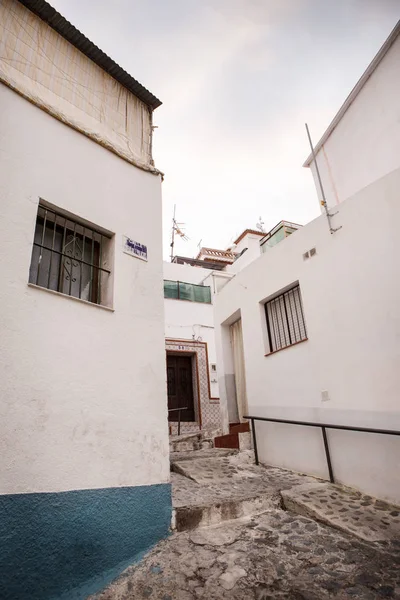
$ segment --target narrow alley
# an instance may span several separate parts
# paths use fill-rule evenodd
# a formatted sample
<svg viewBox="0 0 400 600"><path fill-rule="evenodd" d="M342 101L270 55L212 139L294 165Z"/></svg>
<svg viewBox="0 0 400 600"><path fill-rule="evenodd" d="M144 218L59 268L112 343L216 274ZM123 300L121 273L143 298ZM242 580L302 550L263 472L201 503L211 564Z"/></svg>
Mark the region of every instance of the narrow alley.
<svg viewBox="0 0 400 600"><path fill-rule="evenodd" d="M399 574L400 566L400 510L389 504L344 487L275 467L254 466L253 452L201 447L201 435L176 437L171 455L171 471L175 531L171 536L154 547L139 564L131 566L102 593L92 596L90 600L198 600L322 600L326 598L374 600L381 598L400 598Z"/></svg>

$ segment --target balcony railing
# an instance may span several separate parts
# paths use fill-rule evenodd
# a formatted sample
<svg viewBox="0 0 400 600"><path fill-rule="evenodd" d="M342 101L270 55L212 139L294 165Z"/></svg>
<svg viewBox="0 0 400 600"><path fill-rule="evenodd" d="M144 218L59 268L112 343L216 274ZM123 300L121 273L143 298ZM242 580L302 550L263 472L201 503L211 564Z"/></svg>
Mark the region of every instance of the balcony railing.
<svg viewBox="0 0 400 600"><path fill-rule="evenodd" d="M335 483L329 447L326 430L331 429L351 431L379 434L400 436L400 431L358 427L320 423L302 421L253 416L244 416L244 418L251 421L251 425L255 458L255 464L259 466L259 461L256 436L255 421L260 421L298 425L310 427L321 427L329 475L331 483Z"/></svg>

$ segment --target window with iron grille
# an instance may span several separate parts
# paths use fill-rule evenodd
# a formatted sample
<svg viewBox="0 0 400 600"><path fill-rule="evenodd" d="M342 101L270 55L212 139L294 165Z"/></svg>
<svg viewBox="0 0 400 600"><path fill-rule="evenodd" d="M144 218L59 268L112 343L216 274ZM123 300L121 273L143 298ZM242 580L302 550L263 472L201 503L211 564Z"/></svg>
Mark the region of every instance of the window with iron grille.
<svg viewBox="0 0 400 600"><path fill-rule="evenodd" d="M108 290L111 271L107 268L108 256L110 249L110 238L92 228L43 205L39 205L36 223L29 277L29 282L42 287L97 304L109 305Z"/></svg>
<svg viewBox="0 0 400 600"><path fill-rule="evenodd" d="M289 290L272 299L265 304L265 308L269 347L271 353L299 342L307 339L307 335L299 284Z"/></svg>

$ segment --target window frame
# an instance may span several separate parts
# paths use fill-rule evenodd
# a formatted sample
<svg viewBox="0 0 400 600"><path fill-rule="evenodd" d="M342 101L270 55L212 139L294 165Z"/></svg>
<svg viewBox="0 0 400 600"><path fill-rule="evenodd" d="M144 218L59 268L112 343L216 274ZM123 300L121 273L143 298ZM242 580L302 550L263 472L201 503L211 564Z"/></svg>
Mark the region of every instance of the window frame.
<svg viewBox="0 0 400 600"><path fill-rule="evenodd" d="M268 300L264 302L264 310L266 326L267 340L269 351L265 356L275 353L308 340L308 337L301 291L299 282L276 294ZM292 294L293 302L289 299ZM279 304L279 315L278 313L277 304ZM296 324L298 332L296 334Z"/></svg>
<svg viewBox="0 0 400 600"><path fill-rule="evenodd" d="M108 306L106 302L102 303L102 299L106 297L102 275L112 276L112 271L104 266L104 248L106 244L111 242L112 234L106 233L76 216L41 202L39 203L36 215L32 246L32 251L29 272L29 284L78 300L104 307ZM90 267L89 290L89 298L82 298L83 266ZM44 255L44 251L50 253L50 261L46 272L47 284L40 283L41 263ZM56 267L56 277L57 285L55 290L51 285L51 279L53 264L53 255L58 255L59 263ZM79 295L74 294L72 289L74 270L79 265ZM66 240L70 235L73 239L73 249L71 255L66 252ZM80 258L75 255L75 244L78 239L82 245L82 254ZM52 242L50 247L45 242L47 224L49 224L48 230L51 234ZM88 241L91 246L91 254L85 261L85 245ZM56 234L61 235L62 241L59 251L55 246ZM70 263L70 274L65 265L68 259ZM65 283L69 279L69 290L65 291ZM39 256L35 258L35 248L39 248ZM40 239L36 242L38 230ZM69 274L66 277L64 270ZM78 227L83 232L77 231ZM60 218L63 224L59 222Z"/></svg>

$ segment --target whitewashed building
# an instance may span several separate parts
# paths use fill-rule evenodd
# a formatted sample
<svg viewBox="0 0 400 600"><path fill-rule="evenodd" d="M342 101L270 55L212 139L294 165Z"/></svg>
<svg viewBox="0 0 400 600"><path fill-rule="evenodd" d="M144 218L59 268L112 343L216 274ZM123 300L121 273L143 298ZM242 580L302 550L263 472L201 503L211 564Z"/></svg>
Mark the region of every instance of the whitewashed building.
<svg viewBox="0 0 400 600"><path fill-rule="evenodd" d="M398 277L400 262L398 226L400 215L400 53L399 24L360 81L357 91L338 113L340 117L317 145L317 158L336 232L332 234L325 213L277 244L236 274L219 293L215 302L215 317L220 399L225 432L234 412L260 417L395 431L400 431L399 391L400 387L400 289ZM384 434L328 429L326 433L335 481L350 485L373 495L400 502L400 437ZM322 429L300 425L255 421L259 457L263 462L329 478ZM231 390L242 390L238 399Z"/></svg>
<svg viewBox="0 0 400 600"><path fill-rule="evenodd" d="M178 431L178 424L181 420L180 432L184 433L199 431L216 431L221 427L215 344L213 304L215 293L210 275L213 271L206 267L207 263L199 260L177 257L180 262L164 263L165 342L167 366L167 384L170 431L175 435ZM211 264L211 269L215 268L217 264Z"/></svg>
<svg viewBox="0 0 400 600"><path fill-rule="evenodd" d="M399 68L400 60L400 20L354 87L323 135L315 146L316 156L328 206L334 207L379 179L400 168L400 131L399 108L400 84ZM321 190L317 178L314 162L310 154L303 166L310 167L314 178L319 200L322 201Z"/></svg>
<svg viewBox="0 0 400 600"><path fill-rule="evenodd" d="M282 221L268 234L247 228L238 237L230 248L224 250L202 247L195 259L176 255L171 263L164 262L165 327L169 421L171 434L201 431L212 436L216 446L239 447L239 432L243 433L248 430L247 423L235 408L236 400L230 413L228 432L233 433L231 437L216 435L222 431L222 415L220 403L218 379L222 374L218 367L216 356L214 318L214 305L216 296L231 278L268 248L282 240L299 226ZM233 399L242 392L236 390L235 381L228 378ZM239 423L245 424L237 429Z"/></svg>
<svg viewBox="0 0 400 600"><path fill-rule="evenodd" d="M1 398L0 507L0 597L4 599L27 598L34 600L83 598L104 585L156 541L167 534L171 517L165 365L164 317L162 282L161 175L152 162L152 112L161 102L93 44L43 0L2 0L0 7L0 279L1 336L0 361Z"/></svg>

